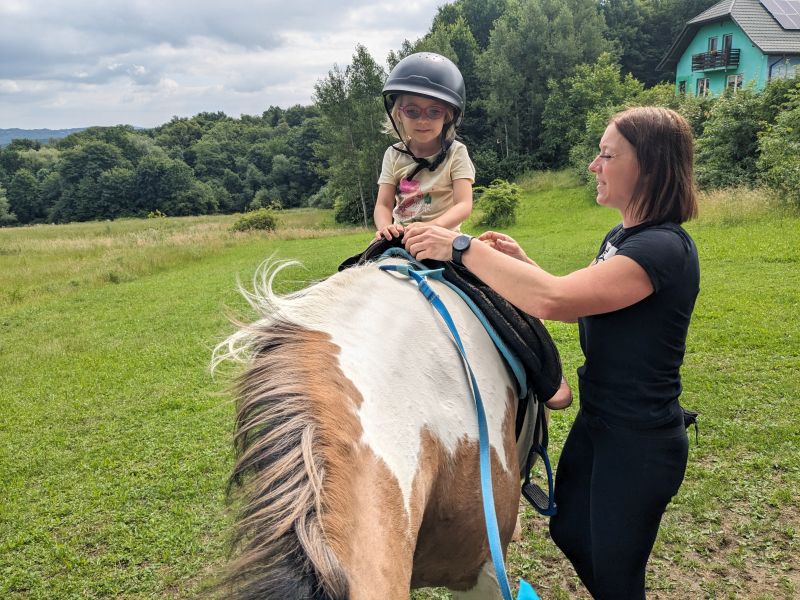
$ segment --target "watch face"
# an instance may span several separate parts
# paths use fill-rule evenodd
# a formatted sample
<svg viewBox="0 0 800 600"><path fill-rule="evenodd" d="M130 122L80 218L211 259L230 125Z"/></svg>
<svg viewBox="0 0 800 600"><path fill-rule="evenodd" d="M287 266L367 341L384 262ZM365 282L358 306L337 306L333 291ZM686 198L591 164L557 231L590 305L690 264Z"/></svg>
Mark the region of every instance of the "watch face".
<svg viewBox="0 0 800 600"><path fill-rule="evenodd" d="M460 235L454 239L453 244L453 248L458 251L463 251L469 248L472 237L464 235Z"/></svg>

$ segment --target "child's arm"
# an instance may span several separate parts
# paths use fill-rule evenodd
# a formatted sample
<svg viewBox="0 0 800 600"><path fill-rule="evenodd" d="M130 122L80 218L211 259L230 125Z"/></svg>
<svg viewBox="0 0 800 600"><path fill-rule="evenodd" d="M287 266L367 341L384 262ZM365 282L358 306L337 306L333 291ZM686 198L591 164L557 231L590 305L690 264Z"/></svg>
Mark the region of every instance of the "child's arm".
<svg viewBox="0 0 800 600"><path fill-rule="evenodd" d="M375 237L377 239L383 238L390 240L394 237L399 237L403 230L403 226L393 224L392 211L395 202L396 186L390 184L380 183L373 216L374 223L377 230Z"/></svg>
<svg viewBox="0 0 800 600"><path fill-rule="evenodd" d="M468 218L471 213L473 205L472 192L472 181L469 179L457 179L453 181L454 205L441 215L435 219L426 223L441 226L451 230L456 228Z"/></svg>

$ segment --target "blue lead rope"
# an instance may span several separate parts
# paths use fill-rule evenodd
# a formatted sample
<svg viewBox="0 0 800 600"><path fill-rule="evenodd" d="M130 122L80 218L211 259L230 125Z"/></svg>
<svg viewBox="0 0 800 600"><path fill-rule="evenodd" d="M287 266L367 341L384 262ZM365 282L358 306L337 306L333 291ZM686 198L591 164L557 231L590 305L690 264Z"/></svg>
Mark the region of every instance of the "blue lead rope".
<svg viewBox="0 0 800 600"><path fill-rule="evenodd" d="M459 334L449 312L440 298L425 280L426 271L416 271L404 265L380 265L380 270L400 272L413 279L421 292L437 311L447 326L462 358L469 377L477 412L479 435L481 486L484 514L490 551L496 575L504 600L513 600L505 568L497 521L493 495L491 472L489 437L485 411L475 376L468 360ZM533 587L521 578L517 600L540 600Z"/></svg>

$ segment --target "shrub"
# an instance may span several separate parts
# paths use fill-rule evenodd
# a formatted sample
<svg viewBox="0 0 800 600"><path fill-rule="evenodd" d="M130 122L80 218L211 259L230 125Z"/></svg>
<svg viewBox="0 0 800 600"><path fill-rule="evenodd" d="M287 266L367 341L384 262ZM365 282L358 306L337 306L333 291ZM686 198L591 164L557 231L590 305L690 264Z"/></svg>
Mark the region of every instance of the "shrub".
<svg viewBox="0 0 800 600"><path fill-rule="evenodd" d="M783 111L778 114L773 125L769 126L759 137L760 156L758 160L758 166L762 173L763 181L770 187L780 192L783 198L800 207L800 82L796 88L788 94L789 100L786 104Z"/></svg>
<svg viewBox="0 0 800 600"><path fill-rule="evenodd" d="M335 221L338 223L360 225L367 227L372 220L372 213L365 214L360 198L347 195L336 195L333 208Z"/></svg>
<svg viewBox="0 0 800 600"><path fill-rule="evenodd" d="M5 189L0 186L0 227L13 224L17 222L16 215L10 210L10 206L7 199Z"/></svg>
<svg viewBox="0 0 800 600"><path fill-rule="evenodd" d="M329 209L333 208L334 204L334 196L332 191L328 184L325 184L314 194L308 199L308 206L312 208Z"/></svg>
<svg viewBox="0 0 800 600"><path fill-rule="evenodd" d="M281 210L283 207L278 194L277 190L261 188L255 194L253 199L248 206L248 211L254 211L262 208L266 208L274 210Z"/></svg>
<svg viewBox="0 0 800 600"><path fill-rule="evenodd" d="M488 188L476 187L476 192L480 194L477 205L482 212L480 224L492 227L506 227L512 225L516 222L516 211L521 191L519 186L502 179L495 179Z"/></svg>
<svg viewBox="0 0 800 600"><path fill-rule="evenodd" d="M695 170L698 184L703 189L744 186L752 186L756 183L757 133L763 128L762 119L762 97L750 90L741 90L736 94L726 93L718 99L711 109L701 136L697 138Z"/></svg>
<svg viewBox="0 0 800 600"><path fill-rule="evenodd" d="M146 218L150 219L159 218L165 218L168 216L167 215L158 209L155 210L150 212L146 215Z"/></svg>
<svg viewBox="0 0 800 600"><path fill-rule="evenodd" d="M277 216L273 210L265 208L261 208L247 213L238 218L232 227L232 231L243 231L256 230L273 231L277 229L278 221Z"/></svg>

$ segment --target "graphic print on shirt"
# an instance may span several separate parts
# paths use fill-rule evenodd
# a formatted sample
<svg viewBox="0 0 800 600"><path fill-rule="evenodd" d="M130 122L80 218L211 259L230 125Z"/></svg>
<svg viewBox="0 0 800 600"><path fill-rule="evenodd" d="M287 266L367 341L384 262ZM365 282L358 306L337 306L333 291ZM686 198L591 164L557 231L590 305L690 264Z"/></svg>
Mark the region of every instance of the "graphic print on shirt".
<svg viewBox="0 0 800 600"><path fill-rule="evenodd" d="M608 241L602 253L597 258L595 262L599 263L609 259L615 255L618 249Z"/></svg>
<svg viewBox="0 0 800 600"><path fill-rule="evenodd" d="M397 205L393 210L393 216L395 221L402 223L420 220L422 216L430 210L432 200L429 193L423 193L421 189L419 181L402 178L398 187L398 201Z"/></svg>

